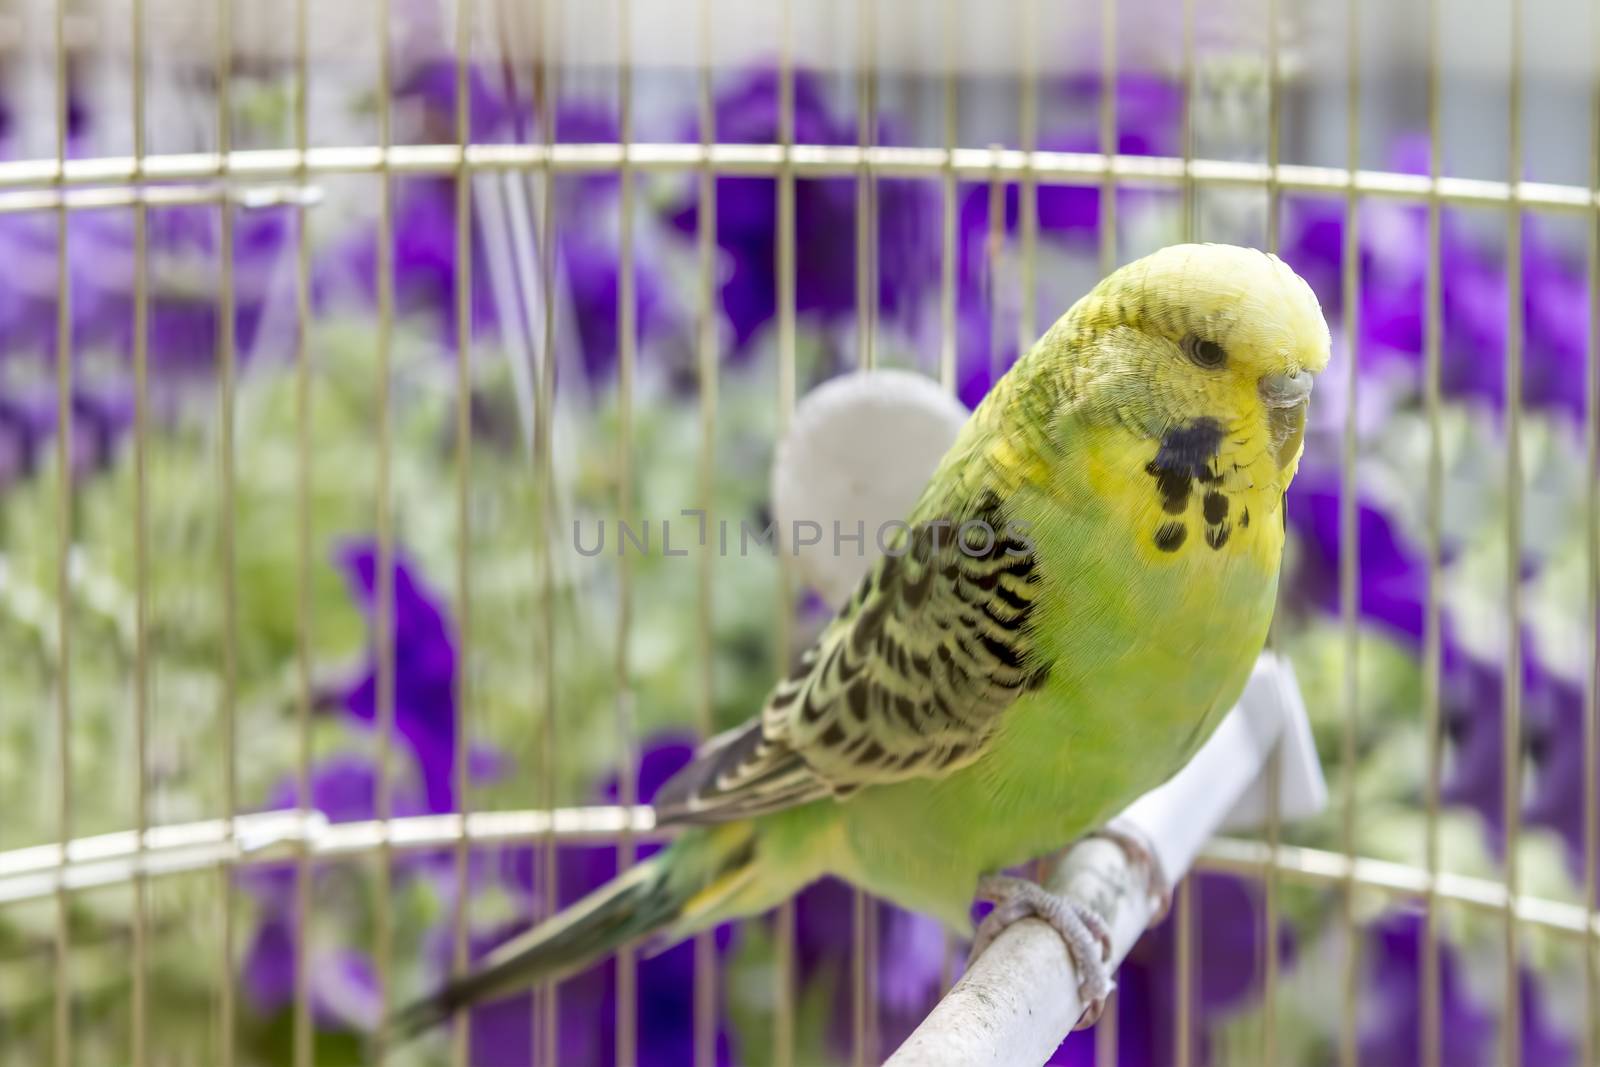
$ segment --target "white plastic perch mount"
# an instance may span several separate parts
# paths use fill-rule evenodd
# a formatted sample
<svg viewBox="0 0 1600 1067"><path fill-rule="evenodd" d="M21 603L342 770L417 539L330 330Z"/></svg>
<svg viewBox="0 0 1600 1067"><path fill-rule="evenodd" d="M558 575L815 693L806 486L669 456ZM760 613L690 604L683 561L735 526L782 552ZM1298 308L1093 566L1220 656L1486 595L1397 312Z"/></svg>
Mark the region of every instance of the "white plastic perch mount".
<svg viewBox="0 0 1600 1067"><path fill-rule="evenodd" d="M921 375L887 370L836 377L803 399L773 465L772 492L781 537L806 521L815 540L791 544L802 577L833 604L842 603L878 554L874 533L883 523L905 516L967 416L964 407ZM1281 753L1276 810L1285 821L1313 815L1327 804L1326 787L1297 685L1288 662L1266 652L1259 660L1242 697L1193 760L1170 781L1136 801L1121 816L1151 841L1168 883L1175 885L1218 828L1244 829L1262 823L1270 806L1268 760L1276 745ZM1077 978L1060 936L1040 920L1023 920L998 937L889 1061L890 1067L1011 1067L1045 1062L1081 1014ZM1144 882L1117 844L1091 837L1070 849L1046 882L1052 891L1069 894L1101 911L1113 933L1113 963L1120 963L1153 918ZM865 528L863 540L834 541L831 533Z"/></svg>

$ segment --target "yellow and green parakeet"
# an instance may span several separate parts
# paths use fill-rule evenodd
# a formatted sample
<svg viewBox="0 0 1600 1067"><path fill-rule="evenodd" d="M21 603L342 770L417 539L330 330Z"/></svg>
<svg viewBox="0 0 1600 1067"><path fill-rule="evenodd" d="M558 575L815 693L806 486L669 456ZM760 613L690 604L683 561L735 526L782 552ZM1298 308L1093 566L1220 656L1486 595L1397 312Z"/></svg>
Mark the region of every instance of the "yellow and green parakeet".
<svg viewBox="0 0 1600 1067"><path fill-rule="evenodd" d="M723 921L766 911L820 876L832 875L968 933L974 894L997 898L1005 922L1032 911L1062 930L1091 1003L1109 988L1093 954L1094 922L1032 884L996 875L1087 834L1180 768L1239 697L1272 619L1284 537L1282 500L1299 462L1312 379L1329 361L1330 334L1312 289L1278 258L1244 247L1187 244L1166 248L1117 270L1066 312L988 393L939 465L907 520L907 528L748 724L712 739L656 798L657 822L685 827L672 845L491 955L483 967L402 1012L393 1030L414 1033L468 1004L571 973L641 938L679 939Z"/></svg>

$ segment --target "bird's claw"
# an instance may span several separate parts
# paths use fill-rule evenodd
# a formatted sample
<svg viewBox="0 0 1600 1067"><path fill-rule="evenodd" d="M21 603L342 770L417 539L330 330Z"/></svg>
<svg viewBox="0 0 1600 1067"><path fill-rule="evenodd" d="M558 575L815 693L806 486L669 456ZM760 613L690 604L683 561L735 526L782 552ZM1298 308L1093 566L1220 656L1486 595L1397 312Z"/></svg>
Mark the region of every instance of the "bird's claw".
<svg viewBox="0 0 1600 1067"><path fill-rule="evenodd" d="M1108 964L1111 954L1111 935L1104 919L1091 908L1069 897L1059 896L1026 879L1002 875L992 875L979 880L977 899L992 901L995 906L978 927L968 959L977 959L1001 932L1020 919L1034 915L1048 924L1062 937L1079 978L1079 997L1085 1008L1076 1028L1092 1026L1099 1018L1113 985Z"/></svg>
<svg viewBox="0 0 1600 1067"><path fill-rule="evenodd" d="M1148 924L1152 927L1163 920L1170 911L1173 899L1173 890L1152 844L1145 832L1130 821L1116 819L1091 835L1116 843L1124 852L1132 866L1143 871L1146 891L1156 903Z"/></svg>

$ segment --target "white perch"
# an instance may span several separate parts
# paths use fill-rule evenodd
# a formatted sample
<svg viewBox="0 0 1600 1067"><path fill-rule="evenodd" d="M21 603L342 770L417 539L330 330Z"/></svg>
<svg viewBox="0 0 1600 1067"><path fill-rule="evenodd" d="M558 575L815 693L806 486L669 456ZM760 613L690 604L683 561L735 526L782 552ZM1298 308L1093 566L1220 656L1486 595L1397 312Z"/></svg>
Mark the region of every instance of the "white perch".
<svg viewBox="0 0 1600 1067"><path fill-rule="evenodd" d="M1270 754L1281 738L1287 740L1281 793L1293 815L1307 814L1325 804L1326 790L1309 744L1309 729L1291 667L1270 653L1263 653L1238 704L1186 767L1169 781L1133 803L1120 817L1148 837L1170 885L1178 882L1212 833L1229 821L1238 822L1235 809L1264 774ZM997 938L890 1059L885 1067L1014 1067L1045 1062L1081 1015L1077 977L1061 936L1039 919L1024 919ZM1046 887L1090 905L1105 918L1112 933L1112 966L1119 965L1148 926L1156 905L1120 845L1091 837L1072 847L1050 873Z"/></svg>

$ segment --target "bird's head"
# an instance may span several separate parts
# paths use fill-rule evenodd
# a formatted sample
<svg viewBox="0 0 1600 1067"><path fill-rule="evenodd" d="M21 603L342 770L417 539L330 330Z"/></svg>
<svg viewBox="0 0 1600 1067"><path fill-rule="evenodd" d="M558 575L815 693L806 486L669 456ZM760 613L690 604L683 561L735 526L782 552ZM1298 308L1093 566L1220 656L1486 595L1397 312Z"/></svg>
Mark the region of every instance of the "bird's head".
<svg viewBox="0 0 1600 1067"><path fill-rule="evenodd" d="M1254 483L1269 481L1286 488L1299 461L1313 377L1325 368L1330 354L1330 333L1315 295L1305 281L1277 257L1252 249L1216 244L1171 245L1122 268L1105 279L1059 323L1073 353L1072 383L1075 405L1101 422L1117 422L1140 436L1158 442L1196 478L1225 450Z"/></svg>

